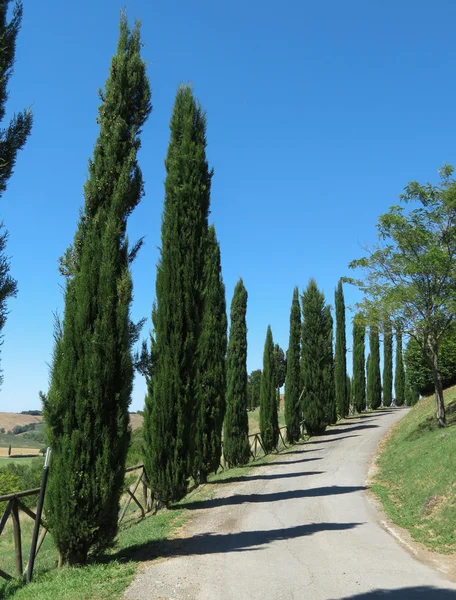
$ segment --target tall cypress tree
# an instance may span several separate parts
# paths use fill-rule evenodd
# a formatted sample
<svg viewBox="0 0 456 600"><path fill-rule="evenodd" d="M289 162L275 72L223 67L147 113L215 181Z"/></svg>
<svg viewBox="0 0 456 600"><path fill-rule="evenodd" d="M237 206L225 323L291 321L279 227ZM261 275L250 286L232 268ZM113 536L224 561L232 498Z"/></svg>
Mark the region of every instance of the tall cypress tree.
<svg viewBox="0 0 456 600"><path fill-rule="evenodd" d="M346 336L345 313L345 307L342 282L340 280L335 294L336 328L335 361L335 387L337 410L337 414L341 417L347 416L349 403L346 384L346 374L347 370L346 359Z"/></svg>
<svg viewBox="0 0 456 600"><path fill-rule="evenodd" d="M299 302L299 297L298 288L295 287L293 294L290 316L290 327L289 342L286 365L287 369L285 385L285 419L287 430L287 438L290 443L294 443L298 441L300 437L301 407L300 406L300 349L301 327L301 312Z"/></svg>
<svg viewBox="0 0 456 600"><path fill-rule="evenodd" d="M219 245L216 236L215 229L212 224L209 228L206 253L204 278L205 286L202 330L198 346L198 363L197 384L199 411L196 432L197 445L194 466L194 477L201 482L206 482L208 472L217 471L220 464L223 419L225 412L226 375L225 366L225 358L227 346L227 324L225 291L221 271L221 261Z"/></svg>
<svg viewBox="0 0 456 600"><path fill-rule="evenodd" d="M324 365L324 388L326 395L326 400L327 420L328 424L333 424L337 422L337 415L335 377L335 370L333 348L333 320L331 312L331 308L328 304L325 308L325 324L326 346L326 355Z"/></svg>
<svg viewBox="0 0 456 600"><path fill-rule="evenodd" d="M368 408L371 409L372 401L372 373L370 365L371 363L371 356L369 352L366 362L366 403Z"/></svg>
<svg viewBox="0 0 456 600"><path fill-rule="evenodd" d="M5 191L9 180L13 172L18 152L24 146L32 127L32 113L28 110L19 113L12 118L8 124L4 123L6 111L5 106L8 99L8 84L13 71L15 56L17 36L21 26L23 10L21 2L17 2L14 7L11 21L7 22L7 16L10 0L4 0L0 5L0 36L1 42L0 65L0 122L2 126L0 130L0 197ZM7 304L8 299L17 295L17 282L10 274L10 264L6 252L8 233L4 228L3 223L0 223L0 345L1 343L1 335L8 315ZM0 371L0 385L4 379Z"/></svg>
<svg viewBox="0 0 456 600"><path fill-rule="evenodd" d="M254 410L255 408L259 407L260 403L260 398L261 382L262 372L260 368L256 370L252 371L248 377L248 406L250 410Z"/></svg>
<svg viewBox="0 0 456 600"><path fill-rule="evenodd" d="M250 456L250 452L248 436L247 393L247 329L246 322L247 300L247 292L241 278L235 288L230 310L230 332L226 359L227 371L226 411L225 416L223 442L225 459L230 467L246 464Z"/></svg>
<svg viewBox="0 0 456 600"><path fill-rule="evenodd" d="M354 409L356 412L360 413L365 409L366 403L366 391L365 368L365 327L360 320L359 315L356 315L353 324L353 391L352 389Z"/></svg>
<svg viewBox="0 0 456 600"><path fill-rule="evenodd" d="M129 264L138 250L138 243L130 252L126 235L127 219L143 195L142 175L137 160L141 129L150 112L150 91L145 64L140 55L141 46L139 24L131 32L123 14L120 25L120 36L99 110L100 132L85 187L85 205L73 245L67 252L61 266L67 275L63 329L57 332L49 393L44 402L44 412L52 454L47 496L47 516L51 531L62 560L71 564L85 563L89 551L97 554L111 544L116 534L120 498L123 488L125 462L130 437L128 408L130 403L133 379L132 345L140 332L130 321L132 286Z"/></svg>
<svg viewBox="0 0 456 600"><path fill-rule="evenodd" d="M279 434L276 394L276 365L274 347L272 333L270 326L268 326L264 349L263 362L263 369L261 381L260 404L260 432L264 447L266 452L270 452L277 447Z"/></svg>
<svg viewBox="0 0 456 600"><path fill-rule="evenodd" d="M391 406L392 400L393 374L393 349L392 328L391 323L388 319L384 324L384 356L383 379L383 405L387 407Z"/></svg>
<svg viewBox="0 0 456 600"><path fill-rule="evenodd" d="M163 502L177 501L187 492L189 474L193 474L196 448L196 424L200 415L197 388L198 347L203 318L205 253L208 236L208 218L212 172L206 158L206 118L203 110L195 99L190 86L179 86L170 123L170 139L166 160L165 198L161 234L161 251L156 280L156 303L152 315L154 331L152 342L151 374L146 401L144 430L145 442L145 467L151 486Z"/></svg>
<svg viewBox="0 0 456 600"><path fill-rule="evenodd" d="M374 410L378 409L381 405L381 386L380 363L380 356L379 337L378 326L371 326L369 338L370 342L370 358L368 375L368 379L370 387L369 392L369 396L370 402L369 407Z"/></svg>
<svg viewBox="0 0 456 600"><path fill-rule="evenodd" d="M405 401L405 373L403 360L402 339L402 333L400 327L396 327L396 355L395 376L395 380L394 384L395 388L395 400L396 406L403 406Z"/></svg>
<svg viewBox="0 0 456 600"><path fill-rule="evenodd" d="M347 373L346 377L347 385L347 394L349 407L348 414L350 411L350 406L352 403L352 381L349 375Z"/></svg>
<svg viewBox="0 0 456 600"><path fill-rule="evenodd" d="M324 295L320 292L314 279L311 279L302 297L302 311L303 317L301 355L301 373L303 394L302 401L302 409L307 431L311 435L323 433L328 423L327 410L327 399L325 375L325 371L327 352L327 319Z"/></svg>

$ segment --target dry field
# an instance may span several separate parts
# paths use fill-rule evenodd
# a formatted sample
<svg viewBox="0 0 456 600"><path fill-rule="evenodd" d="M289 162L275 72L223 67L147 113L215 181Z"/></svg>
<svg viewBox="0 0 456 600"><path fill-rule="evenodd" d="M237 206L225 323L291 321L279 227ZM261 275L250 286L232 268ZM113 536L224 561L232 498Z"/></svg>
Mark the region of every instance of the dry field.
<svg viewBox="0 0 456 600"><path fill-rule="evenodd" d="M24 414L3 412L0 412L0 429L4 428L6 432L13 429L16 426L24 426L31 423L40 423L44 420L42 416L36 416Z"/></svg>
<svg viewBox="0 0 456 600"><path fill-rule="evenodd" d="M11 447L11 456L21 456L40 455L40 448L26 448L28 447L23 448ZM0 458L8 457L8 448L4 447L0 447Z"/></svg>

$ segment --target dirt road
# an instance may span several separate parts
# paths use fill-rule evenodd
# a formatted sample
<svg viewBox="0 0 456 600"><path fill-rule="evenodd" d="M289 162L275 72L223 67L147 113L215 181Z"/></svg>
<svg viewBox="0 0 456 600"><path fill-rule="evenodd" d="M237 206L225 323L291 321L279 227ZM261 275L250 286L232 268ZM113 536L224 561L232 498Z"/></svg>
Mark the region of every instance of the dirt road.
<svg viewBox="0 0 456 600"><path fill-rule="evenodd" d="M139 574L124 596L130 600L321 600L349 598L366 599L384 596L404 600L419 599L456 600L456 585L413 557L379 523L380 517L365 490L368 465L382 436L406 411L400 410L360 418L338 426L312 443L296 447L290 453L282 455L273 463L254 468L243 481L227 481L213 499L189 506L192 511L192 523L186 527L183 539L164 542L163 552L168 558L150 563Z"/></svg>

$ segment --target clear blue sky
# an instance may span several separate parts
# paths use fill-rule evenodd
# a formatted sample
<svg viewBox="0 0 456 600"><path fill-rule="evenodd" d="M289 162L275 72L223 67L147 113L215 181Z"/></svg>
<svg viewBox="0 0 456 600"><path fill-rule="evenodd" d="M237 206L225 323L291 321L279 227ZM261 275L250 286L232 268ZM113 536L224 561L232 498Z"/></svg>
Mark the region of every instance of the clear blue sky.
<svg viewBox="0 0 456 600"><path fill-rule="evenodd" d="M220 240L228 305L237 279L242 275L248 291L248 369L260 368L267 324L271 324L275 341L287 349L290 302L295 284L302 289L313 275L332 304L334 288L350 260L360 255L359 243L374 243L376 217L392 205L408 180L434 180L443 162L456 163L456 120L453 112L456 94L454 29L456 6L454 0L353 1L257 0L227 2L170 0L158 2L131 0L127 6L130 19L140 18L155 107L144 132L140 158L147 194L130 220L130 239L146 236L146 244L134 266L134 318L149 317L144 336L150 327L163 198L164 160L169 136L168 123L178 83L190 81L208 115L208 158L215 171L212 190L212 216ZM10 233L8 249L19 286L19 297L11 302L1 359L5 380L0 395L0 410L15 411L39 407L38 390L48 388L48 368L53 346L53 311L63 312L61 281L56 261L72 240L83 198L82 189L96 136L97 89L103 86L117 39L120 4L114 0L82 0L75 2L24 0L24 15L10 97L9 112L33 105L35 127L0 205L0 213ZM137 378L131 410L143 408L144 381ZM359 299L355 290L346 289L347 305Z"/></svg>

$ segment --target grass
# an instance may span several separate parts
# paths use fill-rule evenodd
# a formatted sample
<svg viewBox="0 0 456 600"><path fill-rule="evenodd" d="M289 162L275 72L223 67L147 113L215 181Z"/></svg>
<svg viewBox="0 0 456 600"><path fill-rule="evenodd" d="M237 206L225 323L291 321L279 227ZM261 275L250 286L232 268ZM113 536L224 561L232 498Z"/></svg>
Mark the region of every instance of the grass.
<svg viewBox="0 0 456 600"><path fill-rule="evenodd" d="M278 455L274 453L263 457L242 467L224 470L215 475L208 476L210 485L203 485L191 492L171 510L162 510L155 515L150 515L143 519L138 519L134 512L134 503L129 504L131 509L121 527L115 545L107 556L82 568L69 568L56 569L57 561L57 552L50 536L46 537L36 562L33 582L25 587L17 581L5 584L0 583L0 599L30 600L115 600L122 597L125 590L133 579L145 548L153 544L157 554L154 558L159 558L160 542L173 536L187 522L190 512L184 508L180 508L180 504L201 502L213 497L216 492L216 483L247 476L251 468L273 461ZM14 573L15 559L11 529L0 536L0 567L10 573ZM32 521L21 515L24 563L28 555L32 529ZM146 552L146 556L150 559L150 552ZM10 522L7 527L12 528Z"/></svg>
<svg viewBox="0 0 456 600"><path fill-rule="evenodd" d="M452 553L456 550L456 387L446 391L445 398L447 413L447 427L442 430L437 427L435 416L435 397L424 398L398 423L386 441L377 462L378 469L371 489L381 500L385 511L394 523L409 530L414 539L424 544L429 548L442 553Z"/></svg>
<svg viewBox="0 0 456 600"><path fill-rule="evenodd" d="M258 408L253 411L248 411L249 429L249 435L256 434L254 433L259 433L260 429L259 424L259 416L260 412ZM282 399L280 409L278 413L279 426L280 428L285 426L285 420L284 403Z"/></svg>
<svg viewBox="0 0 456 600"><path fill-rule="evenodd" d="M30 466L35 463L35 461L39 460L42 462L44 462L40 456L32 457L25 456L23 457L14 457L10 458L0 457L0 468L7 466L9 464L14 464L25 465Z"/></svg>
<svg viewBox="0 0 456 600"><path fill-rule="evenodd" d="M23 435L16 435L4 433L5 434L0 433L0 447L7 448L10 446L13 448L30 448L39 449L44 445L34 440L23 437Z"/></svg>

